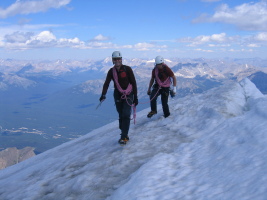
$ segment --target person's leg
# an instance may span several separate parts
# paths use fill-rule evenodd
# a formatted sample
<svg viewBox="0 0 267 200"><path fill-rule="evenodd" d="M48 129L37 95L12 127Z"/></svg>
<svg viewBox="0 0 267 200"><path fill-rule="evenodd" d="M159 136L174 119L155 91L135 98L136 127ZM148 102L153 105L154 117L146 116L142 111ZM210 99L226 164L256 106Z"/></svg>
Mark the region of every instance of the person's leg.
<svg viewBox="0 0 267 200"><path fill-rule="evenodd" d="M161 99L162 105L164 116L165 118L169 116L170 114L168 103L169 92L169 88L163 88L161 91Z"/></svg>
<svg viewBox="0 0 267 200"><path fill-rule="evenodd" d="M159 93L158 88L153 88L153 89L150 96L150 101L151 111L155 111L153 112L157 113L157 99L159 95Z"/></svg>
<svg viewBox="0 0 267 200"><path fill-rule="evenodd" d="M152 92L150 96L150 104L151 110L148 114L147 117L150 118L154 115L157 114L157 99L159 95L159 93L158 88L153 88Z"/></svg>
<svg viewBox="0 0 267 200"><path fill-rule="evenodd" d="M133 99L133 94L131 94L127 96L127 101L124 99L122 102L121 118L121 132L122 130L121 137L122 139L126 138L130 138L128 136L129 129L130 127L130 123L131 111L132 107L131 107Z"/></svg>
<svg viewBox="0 0 267 200"><path fill-rule="evenodd" d="M120 118L122 118L121 114L122 116L123 103L121 99L121 95L119 94L118 90L114 90L114 95L113 93L114 98L115 106L116 104L116 109L119 115L119 128L121 131L122 127L122 119Z"/></svg>

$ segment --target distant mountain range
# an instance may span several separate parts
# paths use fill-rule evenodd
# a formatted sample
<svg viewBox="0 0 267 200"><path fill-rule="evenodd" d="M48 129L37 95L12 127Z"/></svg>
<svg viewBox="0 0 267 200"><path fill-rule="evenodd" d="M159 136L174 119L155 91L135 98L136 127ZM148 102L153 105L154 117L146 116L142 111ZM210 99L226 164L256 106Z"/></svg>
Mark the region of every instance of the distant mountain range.
<svg viewBox="0 0 267 200"><path fill-rule="evenodd" d="M59 60L55 61L29 61L7 60L0 60L0 90L7 90L13 87L23 88L26 89L30 87L34 87L42 83L64 83L67 85L74 85L79 84L88 80L92 80L103 79L106 73L112 65L111 58L107 58L99 61L86 60L88 61ZM167 60L166 58L166 64L173 69L177 77L186 78L194 78L197 76L209 78L220 79L235 77L241 79L246 76L254 73L258 71L267 71L267 61L263 60L260 62L259 59L255 59L255 64L262 63L258 65L253 65L253 60L249 59L239 60L219 60L197 59L179 59ZM132 67L135 71L136 75L139 80L143 78L150 78L151 70L154 66L154 60L134 59L123 59L123 63Z"/></svg>
<svg viewBox="0 0 267 200"><path fill-rule="evenodd" d="M112 121L117 120L117 114L114 105L112 93L113 83L110 86L106 101L96 110L107 71L112 67L111 57L106 59L95 61L91 60L81 61L70 60L38 61L0 60L0 148L4 149L10 147L23 148L29 146L34 148L37 154L45 151L64 142L71 140L87 133L94 129L104 125ZM267 93L266 79L267 65L267 61L256 58L254 64L253 59L220 59L214 60L200 58L198 59L181 59L175 58L165 60L167 65L172 68L177 78L177 98L183 97L189 94L200 93L223 84L230 80L240 80L247 77L253 81L263 94ZM144 59L123 59L123 64L131 66L134 71L137 80L139 101L140 103L137 108L139 110L149 107L148 98L146 94L152 70L154 66L154 60Z"/></svg>

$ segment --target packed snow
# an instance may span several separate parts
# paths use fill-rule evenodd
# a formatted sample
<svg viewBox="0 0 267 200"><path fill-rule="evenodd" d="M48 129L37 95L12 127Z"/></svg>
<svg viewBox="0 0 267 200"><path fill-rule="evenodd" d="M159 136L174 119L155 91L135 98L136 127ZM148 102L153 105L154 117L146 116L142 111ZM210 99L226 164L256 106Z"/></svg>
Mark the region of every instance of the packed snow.
<svg viewBox="0 0 267 200"><path fill-rule="evenodd" d="M253 83L246 79L239 82L232 82L210 90L202 94L191 95L183 98L170 99L171 116L164 119L160 104L157 115L149 119L145 116L150 110L147 109L137 112L136 125L131 124L129 144L122 147L117 142L119 138L118 121L106 125L91 132L86 135L75 140L61 145L23 162L0 171L0 200L127 200L252 200L267 200L267 97L260 93ZM98 112L106 112L100 108Z"/></svg>

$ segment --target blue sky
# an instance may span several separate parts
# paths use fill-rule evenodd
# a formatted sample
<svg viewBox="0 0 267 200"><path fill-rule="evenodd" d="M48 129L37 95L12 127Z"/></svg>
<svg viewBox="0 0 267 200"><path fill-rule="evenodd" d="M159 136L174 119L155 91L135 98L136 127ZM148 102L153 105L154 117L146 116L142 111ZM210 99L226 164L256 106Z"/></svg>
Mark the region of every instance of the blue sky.
<svg viewBox="0 0 267 200"><path fill-rule="evenodd" d="M125 58L153 58L159 55L169 58L175 57L180 58L222 58L226 57L239 58L247 58L258 57L267 59L267 0L250 1L242 0L142 0L90 0L86 1L76 0L6 0L0 2L0 59L25 59L102 59L108 57L115 50L120 50Z"/></svg>

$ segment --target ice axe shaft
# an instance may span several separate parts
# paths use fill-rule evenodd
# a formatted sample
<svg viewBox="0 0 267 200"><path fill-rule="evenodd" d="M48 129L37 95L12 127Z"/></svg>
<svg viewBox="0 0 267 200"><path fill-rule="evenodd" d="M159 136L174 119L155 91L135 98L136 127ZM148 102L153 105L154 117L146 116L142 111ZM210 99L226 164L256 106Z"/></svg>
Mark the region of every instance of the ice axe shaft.
<svg viewBox="0 0 267 200"><path fill-rule="evenodd" d="M104 100L103 100L97 105L96 110L101 106L101 105Z"/></svg>

